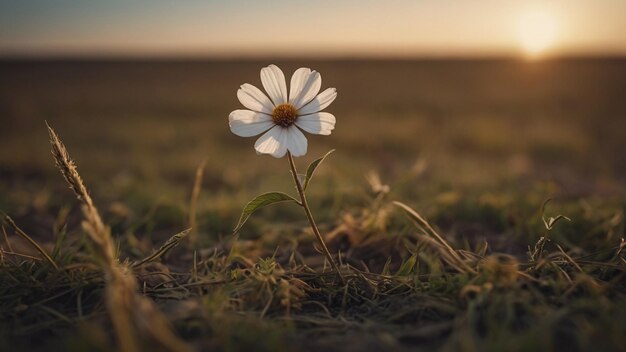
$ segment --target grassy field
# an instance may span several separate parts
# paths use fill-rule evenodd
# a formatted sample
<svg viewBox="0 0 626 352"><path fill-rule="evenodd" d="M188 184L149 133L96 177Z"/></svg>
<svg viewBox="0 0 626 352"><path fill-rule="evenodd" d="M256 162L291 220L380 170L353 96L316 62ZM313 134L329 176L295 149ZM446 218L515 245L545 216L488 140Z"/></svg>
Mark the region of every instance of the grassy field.
<svg viewBox="0 0 626 352"><path fill-rule="evenodd" d="M0 209L14 221L5 220L0 271L0 345L32 350L109 350L136 345L154 349L351 351L372 350L534 351L539 350L623 350L626 345L626 257L624 249L626 193L626 61L621 59L571 59L537 62L506 60L339 61L275 61L287 74L304 65L322 73L322 88L336 87L340 95L328 110L337 116L337 127L329 137L309 136L309 153L296 161L300 170L330 149L337 149L319 168L308 191L312 209L332 252L340 258L346 282L339 281L314 247L314 238L301 208L293 204L280 204L257 211L236 237L231 233L246 202L259 193L277 190L295 195L287 160L255 155L253 138L239 138L229 132L227 113L240 107L235 92L245 82L260 86L259 69L270 61L60 61L0 62ZM111 229L114 256L124 265L108 264L89 227L80 226L88 217L54 164L45 120L56 130L76 164L104 223ZM194 225L192 231L174 249L148 263L139 263L172 236ZM132 278L124 297L115 302L116 278ZM51 258L48 262L23 234L30 236ZM191 205L194 182L201 180L196 206ZM126 338L115 328L125 321L130 325ZM399 206L395 201L409 205L419 216ZM205 161L203 173L198 179L197 168ZM570 218L549 223L560 214ZM431 230L418 217L426 218Z"/></svg>

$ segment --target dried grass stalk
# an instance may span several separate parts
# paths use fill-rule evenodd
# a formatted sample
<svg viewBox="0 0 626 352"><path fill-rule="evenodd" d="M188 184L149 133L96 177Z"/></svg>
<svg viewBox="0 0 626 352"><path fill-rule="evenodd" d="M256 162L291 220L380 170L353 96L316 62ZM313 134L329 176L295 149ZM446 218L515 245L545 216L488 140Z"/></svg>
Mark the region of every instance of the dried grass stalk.
<svg viewBox="0 0 626 352"><path fill-rule="evenodd" d="M189 233L191 229L186 229L176 234L170 238L158 249L153 253L147 257L140 261L133 263L130 267L134 268L153 261L163 256L168 252L179 244Z"/></svg>
<svg viewBox="0 0 626 352"><path fill-rule="evenodd" d="M431 226L429 222L416 211L404 203L398 201L394 201L393 204L404 210L411 218L415 222L416 226L433 237L433 242L439 244L443 250L439 250L442 256L449 264L453 264L453 267L460 272L464 272L475 273L475 270L465 263L465 262L446 240ZM429 231L425 231L424 228L428 230Z"/></svg>
<svg viewBox="0 0 626 352"><path fill-rule="evenodd" d="M54 160L61 173L82 204L83 220L82 227L90 238L96 245L101 267L105 275L106 286L105 291L106 306L114 327L120 351L129 352L141 351L143 347L142 343L146 338L160 344L162 348L172 351L187 351L191 348L175 335L168 322L149 299L138 294L138 286L135 278L130 271L127 265L119 263L115 250L115 246L108 227L104 224L74 163L60 139L53 129L46 123L50 138Z"/></svg>
<svg viewBox="0 0 626 352"><path fill-rule="evenodd" d="M190 243L194 246L197 242L198 237L197 226L197 220L196 216L197 212L197 201L201 190L202 184L202 180L205 167L206 163L206 160L203 160L196 170L194 185L192 191L190 202L189 213L189 227L191 228L190 237Z"/></svg>

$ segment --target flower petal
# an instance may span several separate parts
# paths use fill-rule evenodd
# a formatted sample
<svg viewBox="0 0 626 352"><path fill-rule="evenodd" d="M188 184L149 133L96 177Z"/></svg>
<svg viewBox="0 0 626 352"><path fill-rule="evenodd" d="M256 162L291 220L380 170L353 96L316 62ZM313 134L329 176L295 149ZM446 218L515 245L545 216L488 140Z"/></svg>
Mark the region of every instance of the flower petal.
<svg viewBox="0 0 626 352"><path fill-rule="evenodd" d="M295 123L299 127L305 131L313 134L326 135L330 135L335 126L336 120L335 116L329 113L325 112L316 113L307 115L299 116Z"/></svg>
<svg viewBox="0 0 626 352"><path fill-rule="evenodd" d="M242 105L249 109L253 111L262 112L267 114L271 114L274 108L274 104L270 100L261 90L254 86L247 83L243 84L237 92L237 96Z"/></svg>
<svg viewBox="0 0 626 352"><path fill-rule="evenodd" d="M287 150L287 133L288 129L281 126L275 126L263 135L256 141L255 145L255 149L258 154L269 154L276 158L281 158L286 154Z"/></svg>
<svg viewBox="0 0 626 352"><path fill-rule="evenodd" d="M298 128L294 126L290 126L287 130L287 137L286 142L287 148L291 153L295 157L297 157L305 155L307 151L307 139L304 135Z"/></svg>
<svg viewBox="0 0 626 352"><path fill-rule="evenodd" d="M232 132L236 135L243 137L249 137L257 135L271 128L274 124L270 115L248 110L235 110L229 114L229 125Z"/></svg>
<svg viewBox="0 0 626 352"><path fill-rule="evenodd" d="M337 96L337 92L335 88L329 88L324 91L318 95L310 102L298 110L299 115L305 115L315 113L320 111L327 107L334 101Z"/></svg>
<svg viewBox="0 0 626 352"><path fill-rule="evenodd" d="M270 65L262 69L260 74L262 83L271 100L273 101L276 106L287 102L288 98L285 78L282 70L275 65Z"/></svg>
<svg viewBox="0 0 626 352"><path fill-rule="evenodd" d="M318 94L321 87L321 76L317 71L312 71L308 68L300 68L295 71L291 79L289 98L289 102L298 109L300 108L309 102Z"/></svg>

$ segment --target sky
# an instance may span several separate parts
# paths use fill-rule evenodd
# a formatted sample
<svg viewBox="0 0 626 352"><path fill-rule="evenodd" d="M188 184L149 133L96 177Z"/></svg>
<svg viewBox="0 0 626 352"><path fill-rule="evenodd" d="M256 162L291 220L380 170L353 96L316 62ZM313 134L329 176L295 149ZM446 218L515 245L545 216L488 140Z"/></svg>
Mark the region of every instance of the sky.
<svg viewBox="0 0 626 352"><path fill-rule="evenodd" d="M514 55L537 56L560 55L626 55L626 0L557 0L549 1L515 0L390 0L386 1L354 0L278 0L268 1L236 0L215 1L113 0L0 0L0 56L187 56L220 57L275 56L387 56L396 57L429 56L507 56Z"/></svg>

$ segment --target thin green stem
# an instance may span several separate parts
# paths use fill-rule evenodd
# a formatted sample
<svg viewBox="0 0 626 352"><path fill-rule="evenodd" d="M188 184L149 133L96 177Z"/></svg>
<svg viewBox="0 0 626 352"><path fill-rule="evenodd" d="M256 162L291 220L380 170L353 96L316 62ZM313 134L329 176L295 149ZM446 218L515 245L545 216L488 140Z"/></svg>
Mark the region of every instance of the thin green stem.
<svg viewBox="0 0 626 352"><path fill-rule="evenodd" d="M321 247L324 254L331 265L336 272L342 282L345 283L345 281L336 263L327 247L319 230L316 224L307 202L306 196L302 185L298 177L298 175L293 157L290 152L287 152L293 178L300 197L301 203L300 205L302 206L309 221L311 227Z"/></svg>

